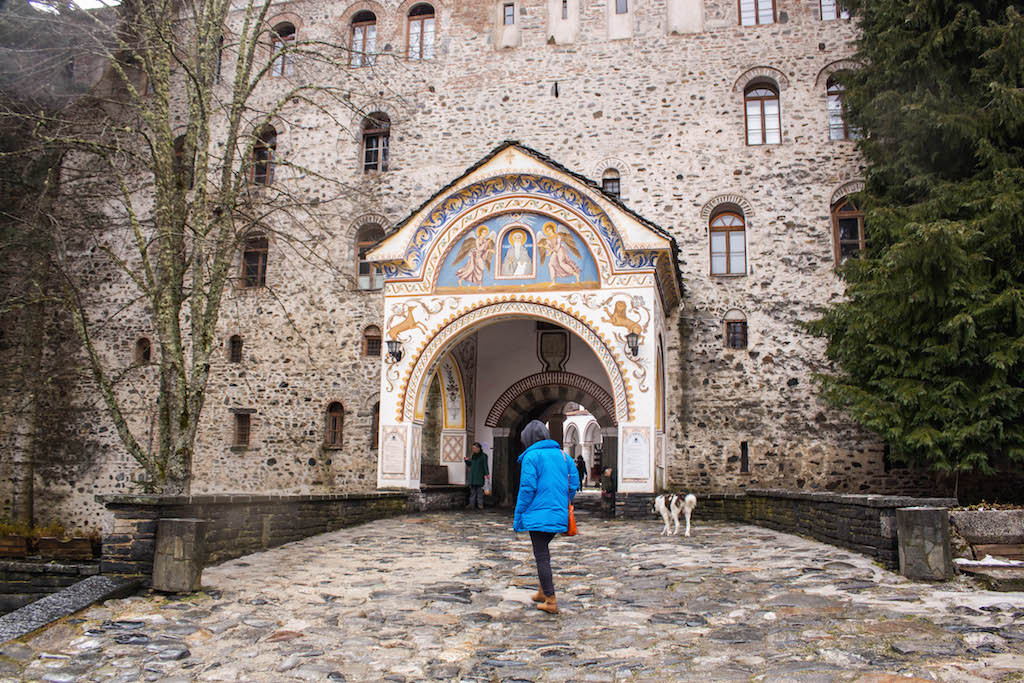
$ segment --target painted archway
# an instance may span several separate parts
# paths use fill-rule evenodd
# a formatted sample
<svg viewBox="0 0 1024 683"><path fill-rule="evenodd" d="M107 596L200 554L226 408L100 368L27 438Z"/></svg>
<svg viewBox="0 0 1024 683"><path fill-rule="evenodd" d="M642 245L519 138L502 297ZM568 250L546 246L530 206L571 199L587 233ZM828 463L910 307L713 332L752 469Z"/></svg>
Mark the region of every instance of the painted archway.
<svg viewBox="0 0 1024 683"><path fill-rule="evenodd" d="M424 394L436 376L445 395L461 395L464 407L446 414L442 439L450 438L450 460L454 466L470 439L494 445L509 437L511 414L526 415L516 402L538 377L589 406L601 425L604 444L618 454L620 492L655 490L655 441L663 425L656 407L663 391L658 356L665 315L679 302L680 292L674 242L668 234L601 191L596 184L515 143L506 143L424 203L367 255L385 273L384 314L386 342L401 351L383 360L378 486L412 488L419 486ZM453 350L487 337L489 346L509 346L502 358L478 350L471 363ZM514 343L501 339L498 330L516 330ZM461 412L461 424L451 417ZM458 467L451 467L454 484Z"/></svg>

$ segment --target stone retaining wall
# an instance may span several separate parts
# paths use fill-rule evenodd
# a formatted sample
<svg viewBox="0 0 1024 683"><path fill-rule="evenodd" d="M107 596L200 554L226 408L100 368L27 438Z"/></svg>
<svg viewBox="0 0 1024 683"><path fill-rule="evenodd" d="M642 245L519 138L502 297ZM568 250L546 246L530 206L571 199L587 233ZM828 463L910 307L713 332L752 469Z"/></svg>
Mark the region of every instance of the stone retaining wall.
<svg viewBox="0 0 1024 683"><path fill-rule="evenodd" d="M208 553L206 564L211 565L253 552L340 528L413 511L448 509L465 505L466 495L465 486L426 487L418 492L403 491L321 495L211 495L189 496L123 495L97 497L114 515L114 529L104 539L101 569L104 574L138 576L147 583L151 577L155 550L157 521L163 518L196 518L209 520L206 542Z"/></svg>
<svg viewBox="0 0 1024 683"><path fill-rule="evenodd" d="M100 566L97 562L57 562L34 560L0 560L0 614L5 614L76 583L86 577L99 574Z"/></svg>

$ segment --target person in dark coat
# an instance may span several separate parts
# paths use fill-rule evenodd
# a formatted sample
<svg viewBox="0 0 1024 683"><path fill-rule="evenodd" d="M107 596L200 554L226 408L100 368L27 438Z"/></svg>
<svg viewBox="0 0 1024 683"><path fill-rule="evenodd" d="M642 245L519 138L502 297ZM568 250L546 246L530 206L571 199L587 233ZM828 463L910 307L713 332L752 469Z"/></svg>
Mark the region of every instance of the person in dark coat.
<svg viewBox="0 0 1024 683"><path fill-rule="evenodd" d="M465 509L471 509L475 506L479 509L484 509L484 487L486 480L490 477L486 454L482 450L480 442L473 442L471 457L463 460L469 467L467 482L470 486L471 490L468 503Z"/></svg>
<svg viewBox="0 0 1024 683"><path fill-rule="evenodd" d="M616 500L617 482L613 467L607 467L604 471L601 482L602 490L602 509L605 515L610 518L614 517Z"/></svg>
<svg viewBox="0 0 1024 683"><path fill-rule="evenodd" d="M587 470L585 461L582 455L578 455L576 459L576 464L581 488L585 487L587 479L586 472Z"/></svg>
<svg viewBox="0 0 1024 683"><path fill-rule="evenodd" d="M579 487L579 478L575 464L550 437L547 427L541 421L533 420L524 429L520 438L526 449L518 458L521 465L520 485L514 514L513 531L529 531L541 589L533 597L539 609L551 614L558 613L550 561L549 544L556 534L566 532L568 527L568 507Z"/></svg>

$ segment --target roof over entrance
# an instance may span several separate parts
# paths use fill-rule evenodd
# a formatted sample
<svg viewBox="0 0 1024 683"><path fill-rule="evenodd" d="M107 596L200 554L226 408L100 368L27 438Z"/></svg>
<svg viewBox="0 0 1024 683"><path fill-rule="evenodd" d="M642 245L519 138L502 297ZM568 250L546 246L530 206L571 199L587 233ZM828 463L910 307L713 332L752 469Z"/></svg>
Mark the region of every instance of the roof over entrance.
<svg viewBox="0 0 1024 683"><path fill-rule="evenodd" d="M373 248L366 258L377 263L386 277L388 294L454 293L469 288L507 292L531 292L553 288L588 289L634 286L638 275L654 275L665 313L677 306L683 289L677 263L677 246L671 234L627 208L617 198L605 193L595 182L569 170L544 155L514 141L506 141L426 201Z"/></svg>

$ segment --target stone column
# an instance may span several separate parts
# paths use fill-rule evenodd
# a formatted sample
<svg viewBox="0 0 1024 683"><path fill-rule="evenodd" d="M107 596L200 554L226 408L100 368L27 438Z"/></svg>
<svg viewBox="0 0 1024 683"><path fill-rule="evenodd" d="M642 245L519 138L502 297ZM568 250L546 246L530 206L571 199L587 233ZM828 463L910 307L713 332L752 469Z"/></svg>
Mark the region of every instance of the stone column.
<svg viewBox="0 0 1024 683"><path fill-rule="evenodd" d="M558 414L548 417L548 423L550 438L560 444L562 444L564 439L564 422L567 417L563 414Z"/></svg>
<svg viewBox="0 0 1024 683"><path fill-rule="evenodd" d="M909 578L938 581L950 580L953 576L953 571L948 512L946 508L934 507L897 508L896 513L899 563L901 574Z"/></svg>

